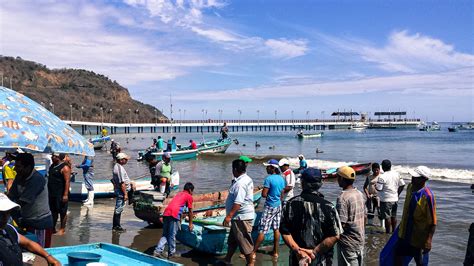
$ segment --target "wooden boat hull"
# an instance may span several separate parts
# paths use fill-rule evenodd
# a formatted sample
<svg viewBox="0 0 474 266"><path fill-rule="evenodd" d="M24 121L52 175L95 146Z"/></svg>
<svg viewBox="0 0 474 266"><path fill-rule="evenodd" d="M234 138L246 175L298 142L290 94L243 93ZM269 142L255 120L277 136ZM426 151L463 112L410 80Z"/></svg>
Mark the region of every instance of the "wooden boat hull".
<svg viewBox="0 0 474 266"><path fill-rule="evenodd" d="M217 255L223 255L227 253L227 241L231 227L225 227L221 225L226 215L209 217L206 218L193 220L194 227L192 232L190 231L188 222L183 222L180 229L175 237L183 244L201 252ZM273 231L270 230L267 234L264 235L264 240L261 245L261 247L269 246L273 246ZM258 222L261 217L261 213L257 213L254 225L252 229L252 236L255 242L258 235ZM284 243L280 237L280 244Z"/></svg>
<svg viewBox="0 0 474 266"><path fill-rule="evenodd" d="M147 254L124 247L112 244L104 243L92 243L92 244L47 248L47 252L53 256L63 265L71 265L69 263L67 254L71 252L88 252L101 255L101 258L99 262L109 266L128 265L153 265L164 266L183 265L177 263L147 255Z"/></svg>
<svg viewBox="0 0 474 266"><path fill-rule="evenodd" d="M196 159L196 158L198 154L198 150L192 150L188 149L190 150L180 150L168 153L171 155L171 159L175 161L191 159ZM156 160L161 160L164 152L152 152L151 155L154 156ZM140 151L139 154L139 160L142 160L146 153L146 151Z"/></svg>
<svg viewBox="0 0 474 266"><path fill-rule="evenodd" d="M199 153L225 153L226 151L232 143L232 139L224 139L226 140L217 141L213 141L201 143L198 145L198 149Z"/></svg>
<svg viewBox="0 0 474 266"><path fill-rule="evenodd" d="M349 166L352 168L353 168L357 175L360 175L365 174L371 171L371 163L360 163L362 164L357 164L347 165ZM336 172L337 172L337 168L332 168L325 170L325 174L324 172L323 176L326 179L332 178L336 178L337 177Z"/></svg>
<svg viewBox="0 0 474 266"><path fill-rule="evenodd" d="M144 191L140 192L133 205L134 207L134 212L136 217L145 221L150 224L154 224L160 226L162 225L162 214L166 207L172 199L174 195L170 195L167 199L161 192L153 191ZM196 194L193 195L193 212L197 218L198 217L213 215L222 211L225 206L225 201L229 192L226 190L224 191L216 192L212 193ZM261 193L262 189L259 188L254 190L254 202L258 202L261 197Z"/></svg>
<svg viewBox="0 0 474 266"><path fill-rule="evenodd" d="M108 180L101 179L103 180L93 180L94 192L95 198L111 198L115 197L113 184ZM82 181L75 181L71 182L70 189L70 201L82 201L86 199L88 195L88 191ZM136 191L152 190L154 185L151 185L151 178L147 177L148 178L141 178L138 180L131 180L135 183ZM179 183L179 172L175 172L172 177L173 181L173 184L178 185Z"/></svg>
<svg viewBox="0 0 474 266"><path fill-rule="evenodd" d="M324 133L322 132L318 132L320 133L310 134L297 134L297 138L299 139L312 138L318 138L323 137Z"/></svg>

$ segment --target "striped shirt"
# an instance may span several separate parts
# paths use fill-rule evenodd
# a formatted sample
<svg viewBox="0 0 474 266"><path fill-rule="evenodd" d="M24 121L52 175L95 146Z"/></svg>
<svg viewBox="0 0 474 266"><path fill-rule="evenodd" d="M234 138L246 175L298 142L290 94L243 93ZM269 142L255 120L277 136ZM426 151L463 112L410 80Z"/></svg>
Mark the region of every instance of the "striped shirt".
<svg viewBox="0 0 474 266"><path fill-rule="evenodd" d="M343 190L337 200L336 208L339 214L340 220L343 225L343 232L340 237L340 244L342 248L348 251L359 251L363 249L365 236L365 202L362 193L355 188Z"/></svg>

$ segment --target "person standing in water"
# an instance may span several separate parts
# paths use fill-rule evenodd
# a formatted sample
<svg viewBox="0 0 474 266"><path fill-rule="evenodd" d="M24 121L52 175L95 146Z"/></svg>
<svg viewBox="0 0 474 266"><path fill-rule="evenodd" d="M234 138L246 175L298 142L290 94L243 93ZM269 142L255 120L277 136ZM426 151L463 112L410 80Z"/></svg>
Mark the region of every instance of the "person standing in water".
<svg viewBox="0 0 474 266"><path fill-rule="evenodd" d="M162 156L162 161L159 162L156 166L156 175L158 176L158 180L160 180L159 189L161 193L165 193L168 197L169 196L171 189L171 176L173 172L173 168L170 162L171 160L171 156L168 152L164 152Z"/></svg>
<svg viewBox="0 0 474 266"><path fill-rule="evenodd" d="M84 156L84 158L81 164L76 166L76 168L80 168L83 170L83 174L84 184L88 192L88 196L86 200L82 203L85 205L90 206L92 207L94 203L94 191L93 182L92 180L94 176L93 167L93 160L92 158L88 156Z"/></svg>
<svg viewBox="0 0 474 266"><path fill-rule="evenodd" d="M119 153L116 157L116 162L113 169L113 176L111 181L114 185L114 190L116 198L116 201L113 218L113 225L112 230L118 232L123 232L126 230L121 227L121 215L125 206L125 202L129 200L128 197L128 193L132 188L132 184L130 179L124 167L124 165L128 162L129 158L128 154L123 153Z"/></svg>
<svg viewBox="0 0 474 266"><path fill-rule="evenodd" d="M221 137L223 140L228 138L228 128L226 122L224 122L223 126L220 131L221 135Z"/></svg>
<svg viewBox="0 0 474 266"><path fill-rule="evenodd" d="M58 235L64 235L67 221L67 214L69 197L69 193L71 174L71 169L68 162L66 160L66 154L62 153L52 153L52 164L49 169L48 176L48 184L49 204L53 219L53 225L54 231L59 215L60 221L60 228L57 232Z"/></svg>

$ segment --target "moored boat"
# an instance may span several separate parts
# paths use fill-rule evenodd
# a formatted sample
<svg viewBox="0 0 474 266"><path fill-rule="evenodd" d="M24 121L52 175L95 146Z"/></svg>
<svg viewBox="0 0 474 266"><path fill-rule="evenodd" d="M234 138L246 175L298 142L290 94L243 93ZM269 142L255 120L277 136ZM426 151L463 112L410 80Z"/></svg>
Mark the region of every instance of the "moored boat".
<svg viewBox="0 0 474 266"><path fill-rule="evenodd" d="M94 190L94 194L95 198L110 198L114 197L114 189L113 185L110 180L106 179L96 180L94 178L93 182ZM74 181L70 183L70 201L81 201L86 199L88 194L85 184L81 181ZM153 189L153 185L151 185L151 177L141 177L130 180L135 184L137 192ZM179 172L174 172L172 176L172 181L175 185L179 184Z"/></svg>
<svg viewBox="0 0 474 266"><path fill-rule="evenodd" d="M227 253L227 241L230 230L230 227L226 227L222 226L225 215L214 216L197 219L193 219L193 231L189 231L189 225L187 221L181 224L181 230L178 231L176 237L181 243L198 251L216 255L223 255ZM264 240L261 245L261 247L269 246L273 246L273 231L270 230L267 234L264 235ZM252 237L255 241L258 235L258 222L261 217L261 212L258 212L252 230ZM284 243L280 237L280 239L280 245Z"/></svg>
<svg viewBox="0 0 474 266"><path fill-rule="evenodd" d="M89 143L90 141L94 146L94 150L99 150L103 148L107 143L107 142L111 140L111 137L109 136L99 136L89 139Z"/></svg>
<svg viewBox="0 0 474 266"><path fill-rule="evenodd" d="M459 126L459 130L474 130L474 122L469 122L465 124L462 124Z"/></svg>
<svg viewBox="0 0 474 266"><path fill-rule="evenodd" d="M298 139L311 138L318 138L323 137L324 133L322 132L315 133L311 134L307 134L300 132L298 133L296 134L298 135L296 135Z"/></svg>
<svg viewBox="0 0 474 266"><path fill-rule="evenodd" d="M430 125L423 124L419 129L421 131L440 131L441 129L440 125L436 122L432 122L432 124Z"/></svg>
<svg viewBox="0 0 474 266"><path fill-rule="evenodd" d="M199 150L197 149L181 149L179 150L167 152L171 155L171 159L175 161L190 159L194 159L197 157ZM148 151L144 150L146 151L141 151L137 154L139 155L138 159L139 161L145 159L146 156L152 156L156 158L154 159L161 160L162 156L165 151L157 152Z"/></svg>
<svg viewBox="0 0 474 266"><path fill-rule="evenodd" d="M172 193L167 199L164 194L157 191L151 190L149 191L141 191L135 199L133 206L135 215L136 217L150 223L148 224L162 225L161 216L166 207L171 201L174 195ZM198 216L207 216L215 214L219 212L225 211L225 201L228 194L228 190L218 192L199 194L193 194L193 213ZM257 187L254 191L254 203L260 201L262 189Z"/></svg>
<svg viewBox="0 0 474 266"><path fill-rule="evenodd" d="M357 175L365 174L371 171L371 163L362 163L358 164L351 164L347 165L354 169ZM330 178L336 178L337 168L329 168L331 169L327 169L324 171L323 178L327 179Z"/></svg>
<svg viewBox="0 0 474 266"><path fill-rule="evenodd" d="M228 138L226 139L222 139L214 141L203 142L203 143L198 144L198 149L199 153L225 153L226 151L232 143L232 139Z"/></svg>
<svg viewBox="0 0 474 266"><path fill-rule="evenodd" d="M83 263L71 264L68 257L74 255L71 253L80 253L86 255L100 255L99 261L100 265L116 266L121 265L155 265L162 266L183 265L174 262L158 258L124 247L107 243L94 243L90 244L58 247L45 249L47 252L53 256L63 265L86 265L86 262L80 261Z"/></svg>
<svg viewBox="0 0 474 266"><path fill-rule="evenodd" d="M451 132L457 132L459 130L459 126L455 125L451 127L448 127L448 131Z"/></svg>

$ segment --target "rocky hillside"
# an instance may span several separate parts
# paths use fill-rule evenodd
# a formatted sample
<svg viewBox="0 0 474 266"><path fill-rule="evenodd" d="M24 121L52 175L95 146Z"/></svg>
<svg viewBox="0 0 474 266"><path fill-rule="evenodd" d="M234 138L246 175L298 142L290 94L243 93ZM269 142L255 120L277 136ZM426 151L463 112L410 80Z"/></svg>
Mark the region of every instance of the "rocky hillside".
<svg viewBox="0 0 474 266"><path fill-rule="evenodd" d="M0 80L3 76L3 86L10 88L10 81L13 89L42 104L59 117L66 120L70 119L72 109L72 119L86 121L128 123L133 122L154 123L155 119L162 120L168 119L157 108L132 99L127 89L103 75L90 71L78 69L49 69L45 66L37 63L18 58L0 56Z"/></svg>

